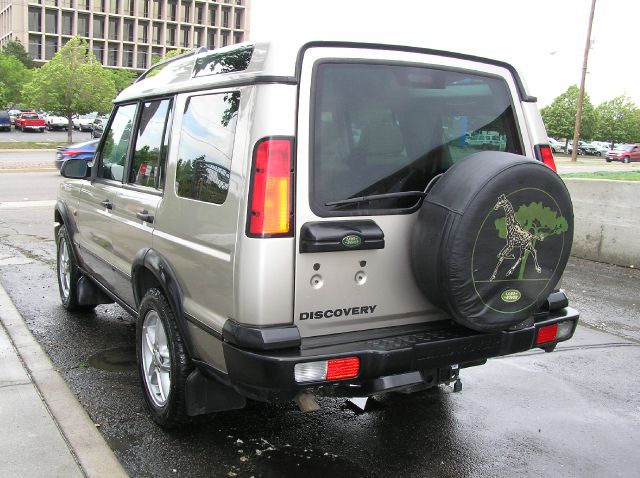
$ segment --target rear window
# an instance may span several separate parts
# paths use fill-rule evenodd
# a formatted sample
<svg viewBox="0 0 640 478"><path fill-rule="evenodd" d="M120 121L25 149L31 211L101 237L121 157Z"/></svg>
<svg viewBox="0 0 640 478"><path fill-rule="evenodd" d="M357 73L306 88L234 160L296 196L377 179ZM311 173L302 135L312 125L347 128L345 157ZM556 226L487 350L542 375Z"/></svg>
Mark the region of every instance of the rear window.
<svg viewBox="0 0 640 478"><path fill-rule="evenodd" d="M419 198L409 197L327 206L329 202L363 196L405 191L423 191L433 177L445 171L456 162L476 152L490 150L523 154L508 87L503 79L460 71L400 65L359 63L338 63L324 62L316 66L313 92L311 197L312 209L321 216L397 213L399 208L409 209L417 204Z"/></svg>
<svg viewBox="0 0 640 478"><path fill-rule="evenodd" d="M0 110L0 119L5 119L9 118L9 113L6 111L4 111Z"/></svg>

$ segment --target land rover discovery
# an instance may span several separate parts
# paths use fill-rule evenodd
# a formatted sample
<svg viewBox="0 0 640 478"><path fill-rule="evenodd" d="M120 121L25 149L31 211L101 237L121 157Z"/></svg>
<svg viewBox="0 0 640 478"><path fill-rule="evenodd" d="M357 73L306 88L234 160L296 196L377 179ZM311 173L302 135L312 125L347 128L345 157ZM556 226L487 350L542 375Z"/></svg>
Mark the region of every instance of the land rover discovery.
<svg viewBox="0 0 640 478"><path fill-rule="evenodd" d="M296 399L307 409L315 393L362 397L393 391L414 391L450 382L459 390L461 369L485 363L488 358L539 348L549 351L572 336L579 318L558 285L572 247L573 215L569 193L557 174L539 110L514 67L501 61L415 47L336 42L288 43L247 43L212 51L201 49L155 65L118 96L92 162L71 159L62 165L62 175L72 179L61 185L55 211L59 288L63 306L70 311L86 311L113 300L137 318L137 360L144 395L153 419L163 427L176 426L192 415L242 408L248 399L272 402Z"/></svg>

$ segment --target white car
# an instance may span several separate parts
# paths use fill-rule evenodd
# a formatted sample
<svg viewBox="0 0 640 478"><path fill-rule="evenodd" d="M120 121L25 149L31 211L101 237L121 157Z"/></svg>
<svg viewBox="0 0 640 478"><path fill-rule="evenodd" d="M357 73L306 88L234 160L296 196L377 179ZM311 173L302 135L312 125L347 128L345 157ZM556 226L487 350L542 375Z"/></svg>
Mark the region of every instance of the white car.
<svg viewBox="0 0 640 478"><path fill-rule="evenodd" d="M91 131L93 123L98 114L86 114L84 115L76 115L72 120L73 128L82 131Z"/></svg>
<svg viewBox="0 0 640 478"><path fill-rule="evenodd" d="M46 129L50 131L55 130L68 130L69 126L69 122L67 118L59 116L51 115L42 115L45 120L45 125Z"/></svg>
<svg viewBox="0 0 640 478"><path fill-rule="evenodd" d="M556 153L563 152L564 148L563 144L554 139L549 137L548 140L549 145L555 154Z"/></svg>

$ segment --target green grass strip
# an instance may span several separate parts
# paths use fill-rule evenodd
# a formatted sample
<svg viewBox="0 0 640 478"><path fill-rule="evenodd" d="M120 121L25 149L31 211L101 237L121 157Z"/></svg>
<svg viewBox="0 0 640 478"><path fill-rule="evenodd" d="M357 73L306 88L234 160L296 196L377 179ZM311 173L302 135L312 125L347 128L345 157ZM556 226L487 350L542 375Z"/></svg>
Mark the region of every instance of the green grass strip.
<svg viewBox="0 0 640 478"><path fill-rule="evenodd" d="M624 181L640 181L640 170L635 170L631 171L605 171L587 172L565 173L559 175L563 178L572 178L595 179L621 180Z"/></svg>

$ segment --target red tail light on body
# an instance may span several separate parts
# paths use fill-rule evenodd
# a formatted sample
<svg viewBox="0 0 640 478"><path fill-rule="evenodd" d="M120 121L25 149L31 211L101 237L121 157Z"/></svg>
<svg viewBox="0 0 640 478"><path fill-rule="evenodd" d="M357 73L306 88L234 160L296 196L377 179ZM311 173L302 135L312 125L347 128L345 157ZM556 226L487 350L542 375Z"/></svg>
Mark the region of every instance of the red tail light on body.
<svg viewBox="0 0 640 478"><path fill-rule="evenodd" d="M251 191L249 200L248 235L252 237L274 237L291 235L292 229L292 162L293 142L292 138L265 138L257 142L254 151L254 163L252 173Z"/></svg>
<svg viewBox="0 0 640 478"><path fill-rule="evenodd" d="M552 150L550 146L546 145L536 145L535 150L536 158L541 161L555 172L557 172L557 170Z"/></svg>

